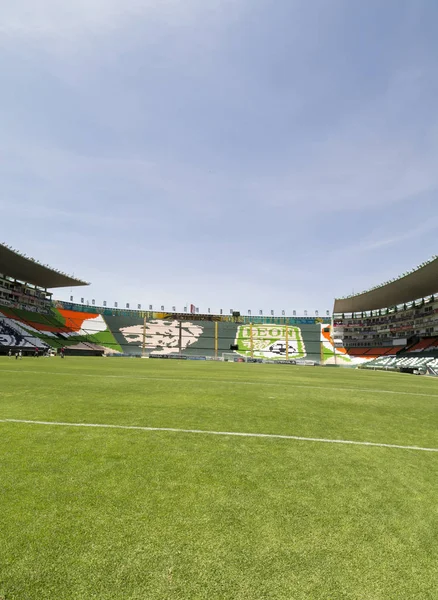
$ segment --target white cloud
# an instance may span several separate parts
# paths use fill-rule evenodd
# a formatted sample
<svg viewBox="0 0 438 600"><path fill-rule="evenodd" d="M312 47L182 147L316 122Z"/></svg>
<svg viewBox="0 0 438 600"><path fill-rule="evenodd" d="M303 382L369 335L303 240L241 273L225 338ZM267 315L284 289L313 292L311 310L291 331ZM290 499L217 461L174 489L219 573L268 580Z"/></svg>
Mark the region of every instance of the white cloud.
<svg viewBox="0 0 438 600"><path fill-rule="evenodd" d="M429 108L437 78L435 66L426 61L408 64L405 55L387 77L386 88L362 82L364 95L341 111L342 94L349 95L348 71L344 82L338 47L322 47L327 32L331 41L336 20L303 2L292 27L294 44L272 57L267 44L254 59L251 51L260 39L269 41L276 32L243 22L231 32L230 22L255 4L247 0L81 0L0 0L0 32L11 93L0 101L1 151L0 172L3 181L4 215L11 217L10 235L21 235L24 242L34 233L34 244L56 232L55 249L62 235L76 237L85 248L88 231L82 220L82 210L120 241L120 264L129 245L147 253L151 247L150 237L134 237L129 229L136 220L156 229L178 258L205 248L201 258L211 255L216 275L221 268L228 272L219 286L225 290L233 288L231 270L246 272L240 296L267 298L275 292L271 283L262 290L256 272L283 282L282 273L287 270L307 292L312 283L288 264L298 260L309 265L323 244L344 259L361 260L374 249L373 256L433 231L433 221L392 225L389 218L377 227L379 210L390 212L398 203L438 189L438 123L435 107ZM292 241L289 254L281 257L283 238L262 246L276 228L261 234L256 229L280 217L282 225L289 223ZM339 214L339 229L312 243L311 220L335 212ZM349 251L342 233L355 227L348 219L355 208L362 213L364 237ZM253 240L260 236L253 264L235 258L250 253L248 230L255 224ZM168 283L161 276L160 253L156 272L147 274L156 280L156 299ZM291 249L296 237L308 228L309 248ZM182 241L175 233L184 220L188 231L197 234ZM318 12L318 29L323 38L307 34ZM306 55L313 59L309 82L302 72L307 69ZM107 244L107 238L92 237L91 242ZM196 291L200 296L206 286L201 280ZM316 57L327 52L322 68ZM280 55L282 68L272 75ZM279 295L287 293L287 282L279 288ZM201 238L206 220L210 219L207 233ZM154 213L167 223L153 222ZM336 103L326 110L326 100ZM324 97L324 85L332 92ZM198 273L200 257L193 266ZM239 51L247 55L239 62ZM37 232L30 219L41 227ZM247 124L240 128L239 117ZM351 61L365 57L353 55Z"/></svg>
<svg viewBox="0 0 438 600"><path fill-rule="evenodd" d="M41 0L37 2L30 0L17 0L13 3L2 0L0 7L2 17L0 27L2 31L12 35L42 37L49 36L57 37L65 35L90 34L94 32L109 30L119 27L124 21L135 18L140 15L147 14L151 16L161 15L167 17L180 18L187 14L183 7L191 1L173 0L73 0Z"/></svg>
<svg viewBox="0 0 438 600"><path fill-rule="evenodd" d="M24 38L38 40L49 39L68 42L71 38L84 37L112 32L139 18L144 18L152 25L162 24L172 25L182 28L200 16L204 17L222 18L233 13L241 5L241 0L211 0L207 3L203 0L39 0L16 0L12 3L7 0L0 0L0 32L11 37Z"/></svg>
<svg viewBox="0 0 438 600"><path fill-rule="evenodd" d="M294 208L298 213L306 214L384 206L438 188L438 155L437 120L429 122L428 133L421 138L409 127L411 106L420 106L429 82L437 78L435 72L423 66L401 69L394 72L385 92L368 101L331 128L324 127L319 139L306 140L302 135L296 141L302 146L298 153L291 130L291 161L282 160L278 169L272 161L263 169L249 171L239 166L217 175L209 174L201 156L166 159L156 157L151 148L141 148L134 157L125 154L113 159L75 155L60 159L63 149L36 147L29 165L34 165L38 175L71 177L74 168L80 177L92 170L103 175L110 170L146 189L150 186L185 195L187 202L197 205L200 197L204 200L221 187L255 207ZM184 39L192 34L191 28L184 32L184 27L207 18L210 25L226 14L228 9L245 6L245 2L185 0L70 0L63 2L56 0L20 0L13 4L0 0L3 27L12 34L51 43L55 39L74 51L74 60L54 63L46 67L67 83L80 106L85 107L101 127L129 137L147 121L143 101L147 92L141 87L125 86L119 74L107 81L101 73L111 73L110 57L104 58L97 51L78 58L82 48L76 39L78 35L88 39L99 33L111 34L114 30L141 18L151 31L158 21L163 25L174 24ZM201 69L202 57L196 57L196 47L191 48L194 60L188 60L188 44L183 43L185 55L181 69ZM173 49L165 59L177 65L181 56ZM22 140L22 153L26 156L31 140ZM306 106L306 98L300 96L299 107ZM22 156L17 156L17 163L25 163ZM175 135L186 134L184 128Z"/></svg>
<svg viewBox="0 0 438 600"><path fill-rule="evenodd" d="M337 254L346 256L355 255L375 250L379 251L406 241L415 239L425 234L438 229L438 218L429 218L425 220L420 214L413 214L412 218L409 222L399 223L394 214L394 221L396 222L397 234L392 231L384 231L380 230L380 235L367 236L365 239L359 240L353 245L347 248L337 249L332 255Z"/></svg>
<svg viewBox="0 0 438 600"><path fill-rule="evenodd" d="M250 185L254 192L263 196L269 193L271 205L284 206L298 205L307 212L363 209L367 207L381 208L432 190L438 190L438 139L437 135L438 119L434 113L424 131L415 129L418 115L412 115L412 105L421 107L423 97L427 97L430 81L436 81L435 69L425 69L421 72L415 71L396 72L389 82L385 92L362 106L360 110L346 115L342 123L323 134L319 140L307 143L304 139L299 141L303 144L301 156L292 158L290 168L266 176L255 176Z"/></svg>

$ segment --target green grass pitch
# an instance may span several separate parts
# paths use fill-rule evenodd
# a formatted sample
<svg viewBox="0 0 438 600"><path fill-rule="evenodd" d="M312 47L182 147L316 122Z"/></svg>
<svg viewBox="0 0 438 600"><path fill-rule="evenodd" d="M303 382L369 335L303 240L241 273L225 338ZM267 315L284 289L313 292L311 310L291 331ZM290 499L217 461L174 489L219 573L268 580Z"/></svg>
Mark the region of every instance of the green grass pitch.
<svg viewBox="0 0 438 600"><path fill-rule="evenodd" d="M247 600L404 600L438 599L438 452L257 437L0 422L0 599L5 600ZM130 359L26 358L21 361L1 357L0 362L0 419L139 426L211 431L278 434L438 448L438 381L431 378L367 371L271 365Z"/></svg>

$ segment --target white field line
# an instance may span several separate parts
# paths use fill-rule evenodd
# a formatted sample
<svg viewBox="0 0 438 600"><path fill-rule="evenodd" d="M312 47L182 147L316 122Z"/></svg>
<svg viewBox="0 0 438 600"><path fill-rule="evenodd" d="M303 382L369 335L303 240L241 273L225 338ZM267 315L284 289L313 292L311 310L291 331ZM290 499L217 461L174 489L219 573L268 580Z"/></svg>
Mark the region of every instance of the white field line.
<svg viewBox="0 0 438 600"><path fill-rule="evenodd" d="M431 448L415 446L410 446L382 443L334 439L318 438L289 435L274 434L231 432L205 430L139 426L118 425L106 424L80 423L10 419L0 419L0 422L5 423L25 424L51 426L59 426L83 428L103 428L112 429L131 430L183 433L226 436L247 437L277 439L324 443L354 445L419 451L432 452L438 452L438 448Z"/></svg>
<svg viewBox="0 0 438 600"><path fill-rule="evenodd" d="M349 388L328 386L300 385L294 384L292 380L286 380L274 382L256 381L229 380L225 379L210 379L167 377L124 375L90 374L71 372L54 372L16 369L18 370L0 368L0 372L17 373L28 373L44 375L77 375L78 378L88 377L97 378L97 377L106 378L140 380L187 382L195 382L199 384L206 384L211 383L239 385L262 386L283 386L288 385L292 389L318 389L326 392L333 391L338 391L403 395L433 398L438 398L438 394L434 394L391 390L386 390L366 388Z"/></svg>

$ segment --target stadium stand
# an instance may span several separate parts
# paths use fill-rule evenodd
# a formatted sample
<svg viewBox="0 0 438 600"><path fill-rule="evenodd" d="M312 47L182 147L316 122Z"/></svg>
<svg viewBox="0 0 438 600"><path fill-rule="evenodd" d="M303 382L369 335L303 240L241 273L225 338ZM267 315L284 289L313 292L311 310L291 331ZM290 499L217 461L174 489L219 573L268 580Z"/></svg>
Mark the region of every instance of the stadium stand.
<svg viewBox="0 0 438 600"><path fill-rule="evenodd" d="M66 310L59 302L50 312L41 314L10 307L0 307L0 313L11 322L25 331L27 336L37 335L42 342L52 348L66 347L68 352L83 353L101 353L133 356L203 358L220 358L224 352L230 354L230 346L237 346L236 353L247 358L264 358L274 360L304 359L320 363L324 354L334 352L323 330L328 325L316 321L296 324L284 324L261 323L253 326L235 321L217 321L192 319L178 320L174 316L133 311L129 314L102 315L98 312L88 313L81 310L74 311L70 305ZM284 341L286 326L288 330L289 342L287 349ZM341 354L346 350L336 349Z"/></svg>
<svg viewBox="0 0 438 600"><path fill-rule="evenodd" d="M52 300L52 293L47 289L71 286L81 286L87 283L65 274L24 255L4 244L0 244L0 350L7 353L9 349L20 348L26 354L38 349L44 351L50 348L58 348L66 344L61 333L72 334L73 330L57 312L54 307Z"/></svg>
<svg viewBox="0 0 438 600"><path fill-rule="evenodd" d="M9 349L21 347L31 353L35 348L53 350L65 348L68 353L117 355L196 359L218 359L235 347L236 356L244 359L289 361L304 360L315 363L339 354L345 363L349 360L343 348L334 348L329 326L330 318L304 317L242 316L237 310L228 315L170 313L101 307L66 303L52 300L52 292L47 289L87 285L84 281L66 275L21 254L4 244L0 244L0 353L7 353Z"/></svg>
<svg viewBox="0 0 438 600"><path fill-rule="evenodd" d="M48 345L40 339L37 330L34 335L33 333L19 325L15 320L5 317L0 317L0 344L8 348L13 347L18 347L22 349L34 349L38 348L43 350L48 348Z"/></svg>
<svg viewBox="0 0 438 600"><path fill-rule="evenodd" d="M54 301L48 288L88 285L83 281L66 275L0 244L0 352L7 352L9 348L21 347L25 350L66 348L71 353L97 355L128 355L170 358L219 358L231 351L246 359L281 360L307 360L318 363L352 366L364 363L371 368L411 365L414 359L421 359L426 365L438 356L438 297L434 296L438 278L438 261L436 257L400 278L360 294L335 300L332 328L329 319L307 317L268 317L258 316L173 313L133 310L94 306Z"/></svg>
<svg viewBox="0 0 438 600"><path fill-rule="evenodd" d="M400 370L409 368L414 369L424 368L425 369L438 369L438 352L436 355L420 356L409 356L409 355L394 357L382 357L366 363L362 367L368 369L391 370Z"/></svg>
<svg viewBox="0 0 438 600"><path fill-rule="evenodd" d="M373 347L369 348L357 347L352 347L348 349L349 356L354 356L367 358L380 356L383 355L391 355L396 354L398 350L392 346L388 347Z"/></svg>
<svg viewBox="0 0 438 600"><path fill-rule="evenodd" d="M425 338L416 343L411 347L407 350L411 353L418 352L422 352L428 349L431 349L438 348L438 337L434 337L430 338Z"/></svg>
<svg viewBox="0 0 438 600"><path fill-rule="evenodd" d="M417 268L401 277L361 293L344 298L336 299L334 307L334 337L342 341L349 355L357 360L367 361L370 368L377 364L370 359L392 356L398 359L407 353L422 354L428 349L438 348L438 297L435 296L438 285L438 258L434 257L429 261L425 262Z"/></svg>

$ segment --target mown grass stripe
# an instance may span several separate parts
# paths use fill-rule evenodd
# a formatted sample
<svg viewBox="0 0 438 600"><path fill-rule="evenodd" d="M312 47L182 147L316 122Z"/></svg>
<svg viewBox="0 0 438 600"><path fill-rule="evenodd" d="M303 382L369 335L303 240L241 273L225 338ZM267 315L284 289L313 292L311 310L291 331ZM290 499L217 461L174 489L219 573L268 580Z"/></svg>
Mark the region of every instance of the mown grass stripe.
<svg viewBox="0 0 438 600"><path fill-rule="evenodd" d="M80 377L90 377L95 378L100 377L107 378L140 380L163 381L187 382L224 384L240 385L267 386L279 386L290 385L290 389L319 389L327 392L331 391L350 392L388 394L414 396L432 398L438 398L438 394L433 394L410 391L388 390L369 388L349 388L329 386L321 386L296 384L289 380L285 380L274 382L260 381L254 381L232 380L224 379L167 377L124 375L111 375L96 373L84 373L80 372ZM55 372L14 369L0 369L0 372L17 373L26 373L48 375L75 375L75 372Z"/></svg>

